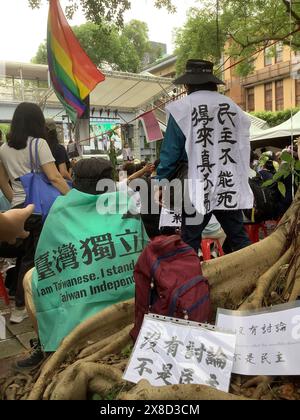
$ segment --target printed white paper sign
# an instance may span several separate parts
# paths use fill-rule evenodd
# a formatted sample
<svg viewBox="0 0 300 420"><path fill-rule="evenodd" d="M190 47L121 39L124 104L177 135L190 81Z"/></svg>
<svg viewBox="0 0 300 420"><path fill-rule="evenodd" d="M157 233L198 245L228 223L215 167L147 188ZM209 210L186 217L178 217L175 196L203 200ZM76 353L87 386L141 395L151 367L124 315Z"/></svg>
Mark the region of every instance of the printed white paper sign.
<svg viewBox="0 0 300 420"><path fill-rule="evenodd" d="M160 218L159 228L166 227L172 227L180 229L182 225L182 215L166 208L162 207Z"/></svg>
<svg viewBox="0 0 300 420"><path fill-rule="evenodd" d="M300 302L296 303L276 306L271 309L262 311L251 311L246 312L218 310L217 323L217 327L235 332L237 336L236 351L235 351L233 372L238 374L247 375L285 375L289 376L296 375L300 375Z"/></svg>
<svg viewBox="0 0 300 420"><path fill-rule="evenodd" d="M5 340L6 338L6 321L4 317L0 315L0 338L1 340Z"/></svg>
<svg viewBox="0 0 300 420"><path fill-rule="evenodd" d="M163 386L177 384L205 384L228 393L230 383L236 338L235 334L229 334L210 330L200 327L195 323L184 325L168 321L162 321L145 316L143 324L124 377L127 381L137 383L144 378L154 386Z"/></svg>

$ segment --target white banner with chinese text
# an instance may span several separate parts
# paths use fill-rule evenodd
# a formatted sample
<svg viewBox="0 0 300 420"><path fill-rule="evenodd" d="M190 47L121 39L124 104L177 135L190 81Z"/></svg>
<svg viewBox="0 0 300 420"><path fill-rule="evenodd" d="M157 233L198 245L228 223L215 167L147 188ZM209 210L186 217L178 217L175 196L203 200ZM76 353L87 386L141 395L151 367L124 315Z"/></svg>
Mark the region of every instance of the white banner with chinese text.
<svg viewBox="0 0 300 420"><path fill-rule="evenodd" d="M215 210L230 210L249 209L253 207L253 195L248 182L248 176L250 169L250 120L243 110L239 107L229 98L216 92L208 91L197 91L177 101L170 103L166 108L167 112L171 114L186 138L185 146L188 158L189 165L188 177L190 181L189 188L190 199L197 211L202 215L207 214Z"/></svg>
<svg viewBox="0 0 300 420"><path fill-rule="evenodd" d="M124 375L124 379L137 384L141 379L145 379L155 386L162 386L178 384L201 384L210 386L228 393L230 383L236 338L235 334L225 333L207 329L196 323L179 320L161 320L156 317L146 315L138 338L135 345L129 364Z"/></svg>
<svg viewBox="0 0 300 420"><path fill-rule="evenodd" d="M292 304L278 305L267 310L242 312L236 311L230 311L219 309L217 317L217 327L233 331L237 334L236 352L235 350L233 373L247 375L284 375L289 376L296 375L300 375L300 302L296 302Z"/></svg>

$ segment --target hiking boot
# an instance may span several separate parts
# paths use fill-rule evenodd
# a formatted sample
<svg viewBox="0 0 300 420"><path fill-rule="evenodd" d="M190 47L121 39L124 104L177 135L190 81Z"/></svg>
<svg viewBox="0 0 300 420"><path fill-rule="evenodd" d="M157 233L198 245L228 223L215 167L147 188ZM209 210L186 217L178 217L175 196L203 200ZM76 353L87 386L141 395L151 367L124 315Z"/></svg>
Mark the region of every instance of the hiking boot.
<svg viewBox="0 0 300 420"><path fill-rule="evenodd" d="M46 358L46 354L43 351L39 339L34 339L30 340L30 345L32 349L31 353L28 357L18 361L15 364L15 370L21 372L34 370L40 366Z"/></svg>
<svg viewBox="0 0 300 420"><path fill-rule="evenodd" d="M19 324L20 323L24 320L28 318L28 314L26 310L26 308L22 309L21 309L16 308L12 310L10 318L10 322L15 324Z"/></svg>

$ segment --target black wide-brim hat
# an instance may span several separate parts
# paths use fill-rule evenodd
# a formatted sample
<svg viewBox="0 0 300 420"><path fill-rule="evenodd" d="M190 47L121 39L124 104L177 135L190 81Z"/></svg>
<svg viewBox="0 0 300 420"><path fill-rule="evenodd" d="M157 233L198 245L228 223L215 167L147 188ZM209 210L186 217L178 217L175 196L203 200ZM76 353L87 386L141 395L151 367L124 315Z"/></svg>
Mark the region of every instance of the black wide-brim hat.
<svg viewBox="0 0 300 420"><path fill-rule="evenodd" d="M186 64L186 73L179 77L180 78L175 79L173 83L177 85L181 84L194 85L199 85L211 82L217 84L226 84L222 80L216 77L213 73L213 63L205 60L201 60L189 59Z"/></svg>

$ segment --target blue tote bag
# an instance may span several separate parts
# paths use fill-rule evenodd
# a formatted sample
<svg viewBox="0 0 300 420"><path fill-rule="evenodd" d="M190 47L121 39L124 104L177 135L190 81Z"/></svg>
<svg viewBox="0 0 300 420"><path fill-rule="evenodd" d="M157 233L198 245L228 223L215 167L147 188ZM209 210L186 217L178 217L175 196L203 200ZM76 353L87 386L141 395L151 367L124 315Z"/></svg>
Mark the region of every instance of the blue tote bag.
<svg viewBox="0 0 300 420"><path fill-rule="evenodd" d="M26 195L25 206L29 204L34 204L35 208L34 213L39 214L46 218L50 210L50 209L57 197L61 195L59 191L53 186L47 177L44 173L40 171L40 162L38 152L38 147L40 139L35 139L35 147L34 145L35 153L33 159L33 145L34 139L32 139L29 146L30 154L30 160L31 172L19 178L25 191Z"/></svg>

